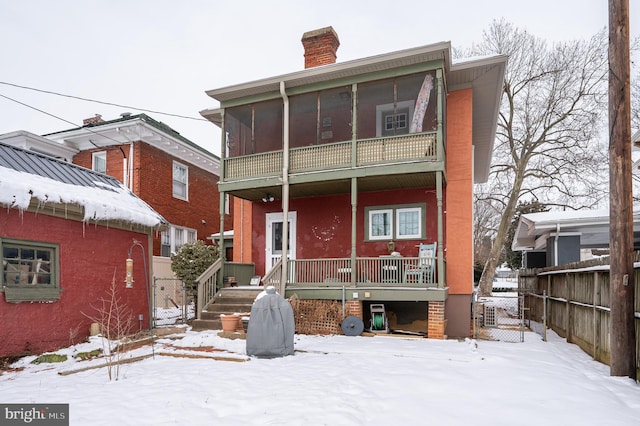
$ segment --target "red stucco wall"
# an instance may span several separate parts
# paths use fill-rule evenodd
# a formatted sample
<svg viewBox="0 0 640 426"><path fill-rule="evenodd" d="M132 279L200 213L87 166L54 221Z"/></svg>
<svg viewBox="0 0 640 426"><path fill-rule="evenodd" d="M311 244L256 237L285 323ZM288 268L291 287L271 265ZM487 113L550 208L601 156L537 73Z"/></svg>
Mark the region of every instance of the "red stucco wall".
<svg viewBox="0 0 640 426"><path fill-rule="evenodd" d="M63 290L59 301L48 303L5 303L4 293L0 293L0 356L8 356L49 351L84 340L89 334L91 320L82 313L93 316L97 312L92 306L98 306L114 278L121 299L131 311L136 332L140 326L138 315L143 314L142 329L148 328L149 316L142 251L139 247L134 247L132 253L134 264L134 288L125 289L125 259L134 239L140 241L148 256L148 235L44 215L5 209L0 210L0 237L59 244L60 286Z"/></svg>
<svg viewBox="0 0 640 426"><path fill-rule="evenodd" d="M351 207L350 194L291 199L289 210L297 212L296 247L296 259L335 258L351 257ZM388 254L387 241L365 241L364 217L366 207L418 203L426 203L426 241L437 241L437 208L434 188L425 189L360 193L358 197L357 222L357 257L375 257ZM252 234L252 258L256 265L256 273L265 274L265 243L266 227L265 214L281 211L281 200L268 203L253 202L252 215L253 219ZM396 250L404 256L417 256L418 252L416 245L425 240L395 240Z"/></svg>

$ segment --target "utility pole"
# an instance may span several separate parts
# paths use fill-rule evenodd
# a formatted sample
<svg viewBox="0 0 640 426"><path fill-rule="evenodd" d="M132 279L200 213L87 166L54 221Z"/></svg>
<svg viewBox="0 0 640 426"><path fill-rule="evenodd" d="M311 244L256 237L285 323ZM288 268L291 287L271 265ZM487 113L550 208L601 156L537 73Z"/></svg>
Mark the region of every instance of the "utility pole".
<svg viewBox="0 0 640 426"><path fill-rule="evenodd" d="M610 298L611 305L610 324L611 359L610 368L610 376L627 376L636 380L636 362L634 304L633 231L632 172L630 114L630 52L629 29L629 0L609 0L609 134L610 188Z"/></svg>

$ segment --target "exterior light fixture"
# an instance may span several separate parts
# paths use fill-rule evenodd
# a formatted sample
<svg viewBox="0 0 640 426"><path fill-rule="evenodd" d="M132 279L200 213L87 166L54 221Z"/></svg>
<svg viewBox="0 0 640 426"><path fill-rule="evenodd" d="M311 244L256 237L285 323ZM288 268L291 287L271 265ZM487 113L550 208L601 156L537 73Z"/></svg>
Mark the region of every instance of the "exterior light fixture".
<svg viewBox="0 0 640 426"><path fill-rule="evenodd" d="M266 203L267 202L271 202L275 200L274 196L267 193L262 199L262 201Z"/></svg>

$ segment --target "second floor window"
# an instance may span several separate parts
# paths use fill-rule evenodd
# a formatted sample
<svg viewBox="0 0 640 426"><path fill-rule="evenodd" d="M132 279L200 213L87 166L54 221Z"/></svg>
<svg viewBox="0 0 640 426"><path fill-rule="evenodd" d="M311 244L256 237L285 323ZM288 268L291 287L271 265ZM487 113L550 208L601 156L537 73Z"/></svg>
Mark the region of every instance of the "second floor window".
<svg viewBox="0 0 640 426"><path fill-rule="evenodd" d="M98 151L100 152L96 152L92 153L92 170L93 170L100 173L106 173L106 151Z"/></svg>
<svg viewBox="0 0 640 426"><path fill-rule="evenodd" d="M170 257L172 253L176 253L183 244L193 242L197 239L197 233L194 229L176 226L172 225L167 231L163 231L161 237L161 256L166 257Z"/></svg>
<svg viewBox="0 0 640 426"><path fill-rule="evenodd" d="M180 163L174 162L173 165L173 196L184 200L188 200L188 168Z"/></svg>

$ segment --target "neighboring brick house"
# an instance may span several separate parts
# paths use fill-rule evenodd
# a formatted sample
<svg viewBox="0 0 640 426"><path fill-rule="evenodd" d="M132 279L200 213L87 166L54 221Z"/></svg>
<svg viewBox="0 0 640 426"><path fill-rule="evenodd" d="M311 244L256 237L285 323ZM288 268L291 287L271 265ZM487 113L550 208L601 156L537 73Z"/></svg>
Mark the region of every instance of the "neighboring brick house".
<svg viewBox="0 0 640 426"><path fill-rule="evenodd" d="M198 239L208 242L207 237L220 231L220 205L218 189L219 158L215 155L190 141L168 126L144 114L133 115L123 114L119 119L105 121L99 116L84 120L83 127L48 134L43 137L76 150L72 163L115 177L163 216L170 223L169 230L154 236L153 255L166 257L177 250L181 244ZM224 213L226 230L233 229L233 218L231 209Z"/></svg>
<svg viewBox="0 0 640 426"><path fill-rule="evenodd" d="M0 252L2 268L0 279L0 358L49 351L85 340L90 332L91 317L98 317L101 300L109 297L111 285L115 283L117 294L126 312L120 319L132 326L125 331L133 333L150 327L149 278L152 274L150 249L153 235L166 228L167 223L161 216L114 178L35 152L0 143ZM129 256L134 261L132 286L125 285L126 261ZM16 136L36 145L42 142L41 137L20 131Z"/></svg>
<svg viewBox="0 0 640 426"><path fill-rule="evenodd" d="M473 184L487 181L507 59L505 55L452 62L450 43L445 42L334 64L340 40L332 27L304 33L305 70L207 91L208 95L219 102L221 107L200 112L203 116L222 128L220 190L222 201L230 193L235 201L234 261L255 263L257 273L266 275L267 283L275 283L286 297L295 295L300 299L343 301L347 313L361 318L367 328L373 321L373 305L384 304L392 329L421 332L437 338L470 336L473 286ZM437 243L434 279L420 279L425 264L418 256L419 243Z"/></svg>

